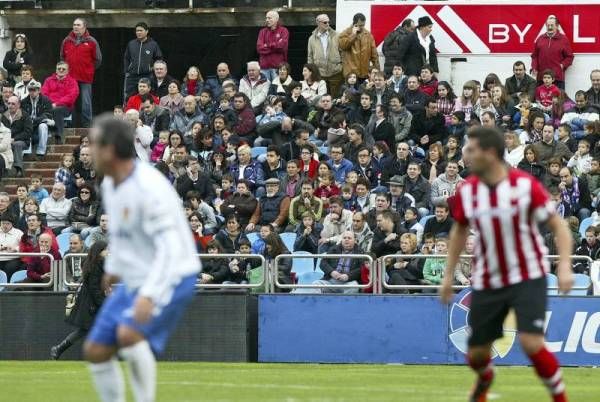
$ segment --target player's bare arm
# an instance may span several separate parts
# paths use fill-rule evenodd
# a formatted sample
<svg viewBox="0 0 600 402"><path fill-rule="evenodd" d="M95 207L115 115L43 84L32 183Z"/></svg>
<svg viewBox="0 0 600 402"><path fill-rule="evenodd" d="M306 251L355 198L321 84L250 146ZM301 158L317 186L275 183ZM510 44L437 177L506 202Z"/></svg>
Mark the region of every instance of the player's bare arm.
<svg viewBox="0 0 600 402"><path fill-rule="evenodd" d="M558 277L558 285L560 293L568 293L573 286L574 280L570 255L573 248L573 241L571 233L567 227L565 221L556 214L553 214L547 222L550 229L554 235L556 244L559 254L559 259L556 272Z"/></svg>
<svg viewBox="0 0 600 402"><path fill-rule="evenodd" d="M453 293L452 289L454 273L460 254L464 248L464 247L469 231L468 225L464 225L459 223L455 223L452 228L450 233L449 240L448 254L442 286L440 290L440 294L441 302L447 304L452 300Z"/></svg>

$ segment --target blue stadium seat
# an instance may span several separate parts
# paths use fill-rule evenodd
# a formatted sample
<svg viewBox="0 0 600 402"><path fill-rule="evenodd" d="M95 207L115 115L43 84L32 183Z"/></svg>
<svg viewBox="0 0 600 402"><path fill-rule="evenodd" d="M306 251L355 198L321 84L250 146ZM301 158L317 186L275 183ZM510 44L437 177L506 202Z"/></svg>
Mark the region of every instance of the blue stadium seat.
<svg viewBox="0 0 600 402"><path fill-rule="evenodd" d="M5 272L0 270L0 283L7 283L8 280L7 276ZM0 291L3 291L4 289L4 287L2 286L0 286Z"/></svg>
<svg viewBox="0 0 600 402"><path fill-rule="evenodd" d="M428 220L436 216L434 215L427 215L429 216L422 217L419 222L424 228Z"/></svg>
<svg viewBox="0 0 600 402"><path fill-rule="evenodd" d="M27 277L27 271L25 270L19 270L14 273L11 278L10 283L15 283L19 282L23 280Z"/></svg>
<svg viewBox="0 0 600 402"><path fill-rule="evenodd" d="M571 296L585 296L588 294L589 288L591 284L591 280L589 276L584 274L574 274L574 289L568 294Z"/></svg>
<svg viewBox="0 0 600 402"><path fill-rule="evenodd" d="M69 240L70 242L70 237L73 233L62 233L56 237L59 247L60 254L64 256L68 251L70 247Z"/></svg>
<svg viewBox="0 0 600 402"><path fill-rule="evenodd" d="M256 158L261 155L264 154L266 154L267 150L267 147L253 147L251 150L251 154L252 158Z"/></svg>
<svg viewBox="0 0 600 402"><path fill-rule="evenodd" d="M294 272L298 278L302 275L309 272L311 273L315 271L314 263L314 259L310 258L292 258L292 272ZM304 251L297 251L292 253L295 255L311 255L311 253Z"/></svg>
<svg viewBox="0 0 600 402"><path fill-rule="evenodd" d="M252 232L250 233L246 233L246 237L247 237L251 244L251 245L254 244L255 241L258 240L259 235L258 232Z"/></svg>
<svg viewBox="0 0 600 402"><path fill-rule="evenodd" d="M585 238L585 232L587 229L587 228L591 226L594 220L594 218L593 217L589 217L580 222L579 231L580 234L582 238Z"/></svg>
<svg viewBox="0 0 600 402"><path fill-rule="evenodd" d="M280 237L283 242L286 246L289 251L293 251L295 241L297 236L296 233L293 233L285 232L280 234Z"/></svg>
<svg viewBox="0 0 600 402"><path fill-rule="evenodd" d="M550 272L547 276L547 285L548 289L546 294L550 296L554 296L558 295L558 280L557 276L551 273Z"/></svg>
<svg viewBox="0 0 600 402"><path fill-rule="evenodd" d="M299 276L298 277L298 284L311 284L315 281L319 280L323 278L323 273L320 269L316 271L312 272L307 272Z"/></svg>

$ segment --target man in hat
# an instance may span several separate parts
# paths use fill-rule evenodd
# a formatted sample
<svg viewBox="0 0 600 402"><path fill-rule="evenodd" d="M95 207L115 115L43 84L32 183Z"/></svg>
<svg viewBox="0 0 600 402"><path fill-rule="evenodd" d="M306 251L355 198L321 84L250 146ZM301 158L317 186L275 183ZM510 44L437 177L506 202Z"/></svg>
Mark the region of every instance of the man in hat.
<svg viewBox="0 0 600 402"><path fill-rule="evenodd" d="M24 153L31 153L34 144L37 144L36 155L39 157L44 157L46 150L48 137L49 127L54 126L54 121L52 117L52 103L50 99L40 93L41 85L38 81L31 80L27 86L28 96L23 99L21 105L22 110L29 115L33 123L32 142L28 151Z"/></svg>
<svg viewBox="0 0 600 402"><path fill-rule="evenodd" d="M265 181L266 195L260 198L255 210L250 219L249 223L246 228L246 232L259 231L261 226L271 224L276 231L281 231L286 225L289 212L290 203L290 199L280 188L280 180L277 178L270 178Z"/></svg>
<svg viewBox="0 0 600 402"><path fill-rule="evenodd" d="M391 198L390 209L398 213L399 217L403 217L406 210L411 207L415 207L415 199L411 195L404 192L405 182L405 176L395 175L390 180L388 183L390 191Z"/></svg>
<svg viewBox="0 0 600 402"><path fill-rule="evenodd" d="M23 235L22 231L14 227L15 221L15 217L8 212L5 212L0 215L0 253L15 253L19 252L19 244ZM23 268L20 258L16 256L14 257L2 255L4 256L0 256L0 269L6 273L8 282L13 274L15 272Z"/></svg>
<svg viewBox="0 0 600 402"><path fill-rule="evenodd" d="M417 28L414 32L410 33L407 39L401 43L398 52L399 57L405 67L405 74L409 76L414 75L418 76L425 65L429 65L435 73L439 72L435 46L435 40L431 34L433 25L432 21L427 15L418 19L418 23Z"/></svg>

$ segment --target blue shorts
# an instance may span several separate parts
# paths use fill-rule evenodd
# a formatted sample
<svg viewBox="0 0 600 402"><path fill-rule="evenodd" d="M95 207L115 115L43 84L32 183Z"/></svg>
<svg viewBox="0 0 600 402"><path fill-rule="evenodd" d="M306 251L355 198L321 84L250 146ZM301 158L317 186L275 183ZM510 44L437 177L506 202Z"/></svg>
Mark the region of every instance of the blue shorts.
<svg viewBox="0 0 600 402"><path fill-rule="evenodd" d="M94 343L110 346L117 346L117 327L123 325L139 331L149 343L154 353L159 354L163 352L169 337L195 294L196 274L184 278L174 291L170 303L162 307L159 311L155 311L150 321L142 325L135 322L133 318L133 307L138 291L130 291L124 286L117 287L112 294L105 302L97 315L87 340Z"/></svg>

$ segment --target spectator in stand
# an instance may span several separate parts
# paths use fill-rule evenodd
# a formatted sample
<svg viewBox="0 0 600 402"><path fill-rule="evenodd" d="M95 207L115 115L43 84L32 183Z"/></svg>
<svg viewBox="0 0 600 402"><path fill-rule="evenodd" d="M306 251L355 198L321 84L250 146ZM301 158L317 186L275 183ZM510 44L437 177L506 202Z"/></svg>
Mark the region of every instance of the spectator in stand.
<svg viewBox="0 0 600 402"><path fill-rule="evenodd" d="M0 181L5 174L11 170L13 166L14 158L12 148L11 130L7 127L0 121Z"/></svg>
<svg viewBox="0 0 600 402"><path fill-rule="evenodd" d="M314 254L318 254L318 244L323 227L320 223L316 222L313 213L309 211L305 211L302 216L302 221L296 226L296 239L294 245L294 252L299 251L305 251Z"/></svg>
<svg viewBox="0 0 600 402"><path fill-rule="evenodd" d="M348 127L348 132L347 136L348 140L344 147L344 153L347 157L353 164L357 165L359 161L358 156L359 151L363 148L369 146L365 141L365 131L363 126L359 124L354 124ZM367 160L362 161L367 163ZM371 145L373 142L371 139ZM363 167L367 167L364 164ZM368 161L370 162L370 158Z"/></svg>
<svg viewBox="0 0 600 402"><path fill-rule="evenodd" d="M259 62L252 61L247 64L247 75L244 76L240 82L239 92L244 94L249 98L251 106L253 109L255 114L260 114L262 111L262 107L267 97L270 85L270 81L266 77L261 71Z"/></svg>
<svg viewBox="0 0 600 402"><path fill-rule="evenodd" d="M21 70L24 65L33 65L33 53L29 45L26 35L22 33L18 33L14 37L12 42L11 49L6 52L3 62L3 65L8 74L8 79L14 84L18 82L21 74Z"/></svg>
<svg viewBox="0 0 600 402"><path fill-rule="evenodd" d="M323 203L319 198L314 196L314 190L312 182L308 180L303 180L301 186L301 193L290 201L289 216L289 225L285 232L294 232L296 225L302 221L302 217L305 212L310 212L313 214L316 221L320 221L323 210Z"/></svg>
<svg viewBox="0 0 600 402"><path fill-rule="evenodd" d="M183 134L183 140L186 146L191 146L193 141L192 132L192 128L195 123L200 121L204 126L207 122L206 117L197 107L197 102L194 96L189 95L184 98L183 105L183 109L175 113L171 121L170 130L173 131L177 131Z"/></svg>
<svg viewBox="0 0 600 402"><path fill-rule="evenodd" d="M598 260L600 249L600 242L597 237L598 235L598 228L590 225L585 232L585 238L581 241L581 245L575 250L575 255L580 256L584 256L592 258L594 260ZM583 261L579 260L574 263L573 269L576 273L589 275L590 265L587 261Z"/></svg>
<svg viewBox="0 0 600 402"><path fill-rule="evenodd" d="M243 139L247 143L252 143L256 137L256 133L254 131L256 127L256 121L254 113L251 106L249 98L244 93L238 93L233 97L234 110L237 115L237 121L233 127L232 127L235 134Z"/></svg>
<svg viewBox="0 0 600 402"><path fill-rule="evenodd" d="M449 215L449 207L447 202L443 201L435 206L435 216L427 220L424 229L423 234L430 234L437 238L441 236L447 237L450 233L454 221Z"/></svg>
<svg viewBox="0 0 600 402"><path fill-rule="evenodd" d="M213 99L218 99L223 93L223 84L227 81L231 81L235 83L235 79L231 76L229 67L226 63L222 62L217 65L216 71L216 75L207 77L205 84L205 88L211 91Z"/></svg>
<svg viewBox="0 0 600 402"><path fill-rule="evenodd" d="M69 225L68 222L69 216L72 206L72 202L65 197L66 191L66 186L62 183L58 182L53 185L51 194L41 202L39 211L46 219L48 227L51 228L55 235L59 234Z"/></svg>
<svg viewBox="0 0 600 402"><path fill-rule="evenodd" d="M155 97L148 94L141 97L141 101L140 118L143 124L151 128L153 133L154 143L158 138L160 133L164 131L168 131L170 126L170 112L167 108L157 105Z"/></svg>
<svg viewBox="0 0 600 402"><path fill-rule="evenodd" d="M264 193L264 172L261 163L251 158L251 147L245 144L237 148L237 153L238 161L231 166L230 169L231 174L236 182L240 180L246 180L249 187L249 190L256 194L256 196L260 198Z"/></svg>
<svg viewBox="0 0 600 402"><path fill-rule="evenodd" d="M496 124L497 122L495 118L497 116L493 113L495 112L487 111L486 111L481 114L480 121L480 125L483 127L492 128L496 128L497 126Z"/></svg>
<svg viewBox="0 0 600 402"><path fill-rule="evenodd" d="M370 228L376 228L377 224L377 214L383 211L392 211L394 218L395 222L401 222L401 216L391 208L392 197L390 192L382 192L384 191L375 193L374 207L369 210L366 214L366 220ZM395 183L393 184L401 184L400 176L396 176L396 177L392 179Z"/></svg>
<svg viewBox="0 0 600 402"><path fill-rule="evenodd" d="M149 162L151 149L150 146L153 140L153 136L151 128L143 124L143 123L140 119L140 115L138 111L130 108L125 115L125 120L129 122L131 126L135 128L135 148L138 159L144 162Z"/></svg>
<svg viewBox="0 0 600 402"><path fill-rule="evenodd" d="M359 104L356 108L352 109L348 112L347 117L348 124L353 124L357 123L363 126L367 126L369 123L373 114L373 98L369 93L365 92L360 94L360 99Z"/></svg>
<svg viewBox="0 0 600 402"><path fill-rule="evenodd" d="M167 63L163 60L156 60L153 65L150 77L152 92L160 99L168 95L169 93L169 87L172 82L175 81L174 78L167 74L168 70Z"/></svg>
<svg viewBox="0 0 600 402"><path fill-rule="evenodd" d="M27 231L27 218L32 215L39 213L39 203L36 198L28 196L27 197L23 205L22 213L19 219L18 219L16 227L24 232ZM8 195L6 195L6 202L8 202ZM44 221L43 223L45 224L45 219L40 216ZM0 201L2 198L0 195Z"/></svg>
<svg viewBox="0 0 600 402"><path fill-rule="evenodd" d="M321 140L325 141L327 139L328 131L331 127L335 117L343 113L338 107L334 107L332 97L330 94L324 94L321 98L315 113L311 113L312 117L310 117L308 122L316 129L314 136Z"/></svg>
<svg viewBox="0 0 600 402"><path fill-rule="evenodd" d="M2 102L0 102L0 113L5 113L8 109L8 101L10 97L14 95L14 88L12 84L7 81L0 81L0 82L2 89Z"/></svg>
<svg viewBox="0 0 600 402"><path fill-rule="evenodd" d="M548 161L553 158L559 158L564 164L574 155L565 144L554 139L554 127L550 124L544 124L542 131L542 140L534 145L538 153L539 161L542 165L547 166Z"/></svg>
<svg viewBox="0 0 600 402"><path fill-rule="evenodd" d="M492 102L494 106L499 117L498 126L503 130L508 130L512 128L514 114L516 113L515 107L511 97L507 93L505 88L501 85L497 85L493 87L491 92L492 96Z"/></svg>
<svg viewBox="0 0 600 402"><path fill-rule="evenodd" d="M391 98L395 93L392 89L388 87L385 78L384 74L381 72L377 72L373 74L373 83L372 87L364 92L369 94L372 100L375 105L388 105Z"/></svg>
<svg viewBox="0 0 600 402"><path fill-rule="evenodd" d="M482 117L485 112L489 112L493 114L494 118L494 124L499 117L497 112L493 104L493 100L491 94L487 89L482 89L479 94L479 102L474 105L472 113L475 118L481 122L482 122Z"/></svg>
<svg viewBox="0 0 600 402"><path fill-rule="evenodd" d="M331 258L322 258L320 267L324 274L323 279L314 282L315 285L345 285L349 288L317 288L311 291L311 293L358 293L359 290L355 287L360 279L362 260L354 258L341 258L337 259ZM342 234L340 244L332 246L327 254L362 254L364 251L360 249L356 243L356 239L353 230L347 230Z"/></svg>
<svg viewBox="0 0 600 402"><path fill-rule="evenodd" d="M37 145L36 152L36 157L41 158L45 156L47 146L49 127L54 125L52 118L52 104L49 98L40 94L41 83L33 81L28 84L27 88L29 95L21 101L22 109L32 119L32 139L30 148L26 153L31 153L34 145Z"/></svg>
<svg viewBox="0 0 600 402"><path fill-rule="evenodd" d="M242 239L248 240L246 236L241 228L238 218L235 214L231 214L226 217L226 225L215 235L214 240L218 241L223 249L222 253L229 253L234 254L239 248L239 244Z"/></svg>
<svg viewBox="0 0 600 402"><path fill-rule="evenodd" d="M326 82L326 86L330 94L337 94L341 85L343 80L342 71L342 61L337 32L331 27L329 17L325 14L321 14L316 17L317 28L312 33L308 41L308 48L307 63L314 64L318 67L321 77Z"/></svg>
<svg viewBox="0 0 600 402"><path fill-rule="evenodd" d="M454 196L457 187L464 179L458 175L459 169L458 163L454 161L449 161L445 168L445 173L442 174L433 181L431 187L431 200L433 205L440 205L448 202L448 198Z"/></svg>
<svg viewBox="0 0 600 402"><path fill-rule="evenodd" d="M266 154L266 160L262 163L262 167L264 174L264 180L275 178L282 180L286 173L286 169L285 162L281 158L280 151L278 147L274 145L270 145L267 149Z"/></svg>
<svg viewBox="0 0 600 402"><path fill-rule="evenodd" d="M567 163L567 167L572 168L577 176L580 176L589 173L591 169L591 165L592 157L590 153L590 144L587 140L583 139L578 142L578 149Z"/></svg>
<svg viewBox="0 0 600 402"><path fill-rule="evenodd" d="M550 69L546 69L542 74L543 80L543 84L536 88L535 96L535 100L540 104L543 111L547 113L552 112L553 101L553 97L560 97L560 90L554 83L554 72Z"/></svg>
<svg viewBox="0 0 600 402"><path fill-rule="evenodd" d="M399 224L394 215L391 211L383 211L377 213L376 222L377 220L377 226L373 232L374 232L371 252L378 258L386 255L395 254L400 251L400 236L403 232L403 228ZM391 264L391 259L386 261Z"/></svg>
<svg viewBox="0 0 600 402"><path fill-rule="evenodd" d="M170 112L172 119L176 113L184 109L184 98L180 92L180 85L175 79L168 84L168 94L160 98L160 106L167 108Z"/></svg>
<svg viewBox="0 0 600 402"><path fill-rule="evenodd" d="M410 34L416 30L415 22L412 19L408 18L401 22L403 23L385 37L382 50L385 57L384 72L386 76L391 76L394 67L402 65L402 58L400 51L402 48L405 41L408 41Z"/></svg>
<svg viewBox="0 0 600 402"><path fill-rule="evenodd" d="M55 139L58 144L62 143L64 138L64 119L72 113L76 101L79 95L79 89L77 81L69 75L69 65L62 61L56 64L56 72L46 79L43 84L41 91L43 95L48 97L52 103L52 113L56 128Z"/></svg>
<svg viewBox="0 0 600 402"><path fill-rule="evenodd" d="M532 65L531 74L537 79L538 83L541 83L546 70L550 69L553 73L556 80L556 85L561 89L565 90L565 71L573 62L574 57L569 40L566 36L559 31L559 22L555 15L549 15L546 21L546 32L536 39L533 51L531 56L532 60Z"/></svg>
<svg viewBox="0 0 600 402"><path fill-rule="evenodd" d="M389 115L388 120L393 125L395 132L395 142L398 143L402 141L405 141L409 134L412 122L413 115L405 106L404 97L398 93L390 97L389 104Z"/></svg>
<svg viewBox="0 0 600 402"><path fill-rule="evenodd" d="M74 173L76 187L79 189L85 184L93 185L96 177L96 174L92 162L91 151L89 147L82 147L80 153L80 157L79 161L75 164Z"/></svg>
<svg viewBox="0 0 600 402"><path fill-rule="evenodd" d="M32 121L28 114L22 111L19 98L13 95L8 100L8 110L2 114L0 121L5 126L11 130L12 149L13 153L14 161L13 165L16 171L16 177L23 177L23 153L31 146L32 130Z"/></svg>
<svg viewBox="0 0 600 402"><path fill-rule="evenodd" d="M561 124L567 124L571 127L572 135L577 139L583 138L585 134L584 129L585 125L590 122L594 122L599 120L599 114L600 110L596 107L592 106L588 101L588 96L586 92L580 90L575 93L575 99L576 105L572 108L566 111L561 120Z"/></svg>
<svg viewBox="0 0 600 402"><path fill-rule="evenodd" d="M402 217L407 209L415 206L415 199L409 194L404 191L406 181L405 176L395 175L387 182L389 189L389 208L387 208L395 213L395 221L399 224Z"/></svg>
<svg viewBox="0 0 600 402"><path fill-rule="evenodd" d="M425 103L425 110L421 112L417 112L414 119L412 121L409 137L417 145L425 150L429 149L429 146L437 142L444 142L447 138L447 133L444 116L439 111L436 99L430 98Z"/></svg>
<svg viewBox="0 0 600 402"><path fill-rule="evenodd" d="M159 104L159 98L151 94L151 84L148 78L143 77L139 81L137 85L138 90L137 94L132 95L128 98L127 103L125 107L125 111L132 110L140 111L143 98L150 97L153 99L155 104Z"/></svg>
<svg viewBox="0 0 600 402"><path fill-rule="evenodd" d="M407 82L407 88L404 94L404 102L407 108L413 115L420 111L424 110L426 101L430 98L425 93L420 90L420 83L418 77L413 75L408 77Z"/></svg>
<svg viewBox="0 0 600 402"><path fill-rule="evenodd" d="M234 213L238 218L242 229L247 226L257 206L257 199L252 195L251 188L251 183L243 179L237 182L236 191L224 201L220 208L221 215L226 217Z"/></svg>
<svg viewBox="0 0 600 402"><path fill-rule="evenodd" d="M295 158L286 162L286 173L282 179L281 187L288 197L293 198L301 194L301 187L303 182L303 178L299 173L300 171L298 162Z"/></svg>
<svg viewBox="0 0 600 402"><path fill-rule="evenodd" d="M367 79L371 66L379 70L380 67L376 44L373 35L365 28L366 22L366 18L364 14L358 13L353 16L352 26L347 28L339 34L339 47L342 53L343 75L345 77L352 73L356 73L359 84Z"/></svg>
<svg viewBox="0 0 600 402"><path fill-rule="evenodd" d="M565 167L561 169L560 174L561 182L558 189L561 191L562 203L565 208L565 217L570 216L576 216L581 221L590 216L592 207L591 204L591 196L585 176L579 177L575 176L572 169Z"/></svg>
<svg viewBox="0 0 600 402"><path fill-rule="evenodd" d="M291 76L291 66L287 63L283 63L277 67L277 75L271 82L268 95L276 95L284 97L291 93L292 88L289 86L294 82Z"/></svg>
<svg viewBox="0 0 600 402"><path fill-rule="evenodd" d="M600 69L593 69L590 75L591 87L586 93L590 104L600 108Z"/></svg>
<svg viewBox="0 0 600 402"><path fill-rule="evenodd" d="M505 87L508 95L512 97L514 104L520 103L520 95L524 93L528 95L530 99L534 99L537 85L536 79L527 74L525 65L522 61L518 61L513 64L513 75L505 80Z"/></svg>
<svg viewBox="0 0 600 402"><path fill-rule="evenodd" d="M326 161L333 172L335 178L335 182L339 185L341 185L345 183L347 172L353 171L354 167L351 161L350 161L344 157L344 151L342 145L334 145L329 147L330 159Z"/></svg>
<svg viewBox="0 0 600 402"><path fill-rule="evenodd" d="M92 228L90 231L89 238L90 236L89 243L90 247L95 243L101 241L108 242L108 215L103 213L100 217L100 222L99 226Z"/></svg>
<svg viewBox="0 0 600 402"><path fill-rule="evenodd" d="M396 135L395 128L390 121L390 117L389 108L384 105L377 105L374 112L367 123L365 131L365 136L368 138L372 138L374 142L384 142L388 148L393 148ZM360 97L362 99L364 95Z"/></svg>
<svg viewBox="0 0 600 402"><path fill-rule="evenodd" d="M266 195L260 198L246 228L246 232L259 231L261 226L270 224L276 232L285 229L288 218L290 205L290 199L285 193L280 190L280 180L276 178L270 178L265 181Z"/></svg>
<svg viewBox="0 0 600 402"><path fill-rule="evenodd" d="M89 228L93 223L99 204L96 200L95 192L93 187L86 184L80 188L78 196L72 200L71 207L68 217L68 227L63 230L63 233L80 233L85 229Z"/></svg>
<svg viewBox="0 0 600 402"><path fill-rule="evenodd" d="M14 89L14 94L18 96L21 100L27 97L29 93L28 92L28 84L31 82L38 82L33 77L33 68L28 65L23 65L21 71L20 77L20 81L15 84Z"/></svg>
<svg viewBox="0 0 600 402"><path fill-rule="evenodd" d="M46 189L42 185L42 177L39 173L35 173L31 175L31 183L29 187L29 196L35 198L40 204L43 199L47 198L49 195Z"/></svg>
<svg viewBox="0 0 600 402"><path fill-rule="evenodd" d="M405 185L405 192L411 195L415 200L415 205L418 209L420 216L425 216L429 214L430 194L430 184L421 174L421 167L419 163L414 161L408 163L407 172L407 177Z"/></svg>
<svg viewBox="0 0 600 402"><path fill-rule="evenodd" d="M259 31L256 47L259 57L261 73L265 76L268 81L272 81L277 75L277 68L283 63L288 62L288 49L289 31L280 22L278 11L272 10L266 13L266 26Z"/></svg>
<svg viewBox="0 0 600 402"><path fill-rule="evenodd" d="M196 66L189 67L183 80L183 84L181 86L181 93L183 97L189 96L193 96L198 103L199 97L201 92L204 87L204 81L200 69Z"/></svg>
<svg viewBox="0 0 600 402"><path fill-rule="evenodd" d="M452 116L455 110L456 100L456 96L450 84L446 81L440 81L437 86L436 90L433 96L437 103L439 112L443 115L445 120L446 126L451 125L452 121Z"/></svg>
<svg viewBox="0 0 600 402"><path fill-rule="evenodd" d="M78 83L81 102L81 115L80 119L81 127L89 127L93 116L92 103L92 85L94 80L95 70L100 67L102 60L102 55L97 41L88 32L86 19L78 18L73 23L73 31L63 40L60 51L60 58L68 63L71 70L70 74Z"/></svg>
<svg viewBox="0 0 600 402"><path fill-rule="evenodd" d="M291 91L286 96L286 101L284 104L284 113L292 119L306 120L308 115L309 110L307 100L301 95L302 89L302 84L293 80L287 88Z"/></svg>
<svg viewBox="0 0 600 402"><path fill-rule="evenodd" d="M26 264L27 276L24 280L17 282L20 283L44 283L49 282L52 274L52 261L46 257L30 257ZM39 234L38 243L32 252L39 253L46 253L52 255L55 261L61 260L61 256L58 247L54 247L53 242L54 237L46 233Z"/></svg>
<svg viewBox="0 0 600 402"><path fill-rule="evenodd" d="M152 75L152 67L155 62L162 59L163 55L158 43L148 36L149 28L145 22L139 22L134 26L136 39L131 40L127 45L124 56L124 99L127 99L134 94L135 89L142 78L150 79Z"/></svg>
<svg viewBox="0 0 600 402"><path fill-rule="evenodd" d="M209 175L200 169L199 160L193 156L187 156L187 168L186 170L187 174L177 178L175 186L180 197L183 198L191 191L197 192L200 198L204 200L210 201L215 198L215 193Z"/></svg>
<svg viewBox="0 0 600 402"><path fill-rule="evenodd" d="M382 174L382 181L385 182L389 180L392 176L399 175L405 175L407 170L408 164L411 160L410 149L409 145L405 142L399 142L396 146L396 151L395 155L387 160L383 167Z"/></svg>
<svg viewBox="0 0 600 402"><path fill-rule="evenodd" d="M437 93L438 85L438 80L435 78L433 69L428 65L424 65L421 69L419 77L421 83L420 87L420 91L431 97L432 97Z"/></svg>
<svg viewBox="0 0 600 402"><path fill-rule="evenodd" d="M81 283L83 273L82 264L86 257L73 256L65 259L66 267L66 276L65 281L69 283ZM65 253L65 257L69 254L87 254L88 252L80 234L71 234L69 237L69 247Z"/></svg>
<svg viewBox="0 0 600 402"><path fill-rule="evenodd" d="M431 257L426 259L423 269L423 277L427 284L437 285L441 284L446 266L446 258L442 257ZM435 238L435 248L433 254L436 255L447 255L448 241L447 237L441 237L439 238Z"/></svg>
<svg viewBox="0 0 600 402"><path fill-rule="evenodd" d="M19 242L23 235L22 231L15 227L15 217L10 212L4 211L0 216L0 253L15 253L19 252ZM9 282L14 273L22 268L21 258L17 257L5 256L0 256L0 268L7 276L7 282Z"/></svg>
<svg viewBox="0 0 600 402"><path fill-rule="evenodd" d="M543 180L546 170L545 166L540 163L538 149L534 145L530 144L525 146L523 159L518 163L517 167L522 170L530 174L535 177L539 180Z"/></svg>
<svg viewBox="0 0 600 402"><path fill-rule="evenodd" d="M36 213L26 215L26 226L23 231L24 233L20 241L19 248L19 252L26 253L36 252L38 245L39 238L42 234L46 234L50 236L52 240L52 248L58 249L58 244L54 234L50 228L43 226L42 217ZM22 257L22 262L26 264L29 263L32 257Z"/></svg>
<svg viewBox="0 0 600 402"><path fill-rule="evenodd" d="M401 63L405 68L406 75L419 75L424 65L430 65L434 73L439 72L437 58L437 51L435 47L435 40L431 34L433 25L432 20L427 16L419 17L417 28L415 31L409 34L405 41L403 41L398 51Z"/></svg>
<svg viewBox="0 0 600 402"><path fill-rule="evenodd" d="M512 167L516 167L523 158L524 156L524 150L525 146L521 145L519 137L515 132L510 131L505 134L505 151L504 160Z"/></svg>
<svg viewBox="0 0 600 402"><path fill-rule="evenodd" d="M0 208L0 214L5 212L9 212L15 219L15 225L24 213L24 209L25 203L28 197L27 185L18 185L16 191L16 197L10 204L8 209ZM4 200L8 201L9 199L8 197Z"/></svg>
<svg viewBox="0 0 600 402"><path fill-rule="evenodd" d="M470 121L474 108L477 103L479 99L479 85L474 81L471 80L466 82L463 86L462 96L457 97L455 105L455 111L460 111L464 113L466 122Z"/></svg>
<svg viewBox="0 0 600 402"><path fill-rule="evenodd" d="M301 81L302 87L301 94L307 101L309 106L312 107L319 103L320 96L327 94L327 89L326 82L321 79L320 73L318 67L314 64L305 64L302 73L304 80Z"/></svg>

